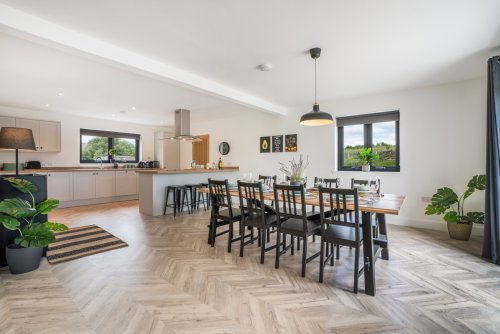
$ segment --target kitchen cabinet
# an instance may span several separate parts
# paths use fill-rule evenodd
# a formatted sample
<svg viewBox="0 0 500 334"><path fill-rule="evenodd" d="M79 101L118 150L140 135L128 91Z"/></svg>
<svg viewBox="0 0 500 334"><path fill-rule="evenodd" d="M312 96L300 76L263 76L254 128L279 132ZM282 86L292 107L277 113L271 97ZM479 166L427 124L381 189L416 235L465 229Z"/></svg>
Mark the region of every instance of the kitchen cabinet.
<svg viewBox="0 0 500 334"><path fill-rule="evenodd" d="M19 128L27 128L32 130L36 148L37 152L61 152L61 145L60 134L61 130L59 122L45 121L29 119L19 118L15 118L15 126Z"/></svg>
<svg viewBox="0 0 500 334"><path fill-rule="evenodd" d="M57 172L55 173L47 173L47 189L48 197L57 199L60 201L72 201L74 197L73 188L73 173L69 172Z"/></svg>
<svg viewBox="0 0 500 334"><path fill-rule="evenodd" d="M100 171L95 173L95 198L100 198L111 197L115 196L115 171Z"/></svg>
<svg viewBox="0 0 500 334"><path fill-rule="evenodd" d="M15 119L14 117L0 116L0 129L3 127L15 127Z"/></svg>
<svg viewBox="0 0 500 334"><path fill-rule="evenodd" d="M115 186L115 196L134 195L138 193L138 189L137 185L138 181L138 174L134 171L116 171Z"/></svg>
<svg viewBox="0 0 500 334"><path fill-rule="evenodd" d="M78 200L91 199L95 198L95 172L74 172L73 175L74 200Z"/></svg>

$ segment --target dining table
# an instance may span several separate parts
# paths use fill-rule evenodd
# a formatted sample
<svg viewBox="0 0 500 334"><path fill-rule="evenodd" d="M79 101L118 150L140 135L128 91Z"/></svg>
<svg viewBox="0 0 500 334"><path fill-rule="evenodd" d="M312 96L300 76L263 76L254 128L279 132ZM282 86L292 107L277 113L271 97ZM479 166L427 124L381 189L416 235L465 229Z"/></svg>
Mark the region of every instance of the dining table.
<svg viewBox="0 0 500 334"><path fill-rule="evenodd" d="M375 269L375 263L379 258L383 260L389 260L389 240L386 219L386 215L399 215L406 198L406 195L386 194L380 194L372 192L358 192L358 209L361 213L361 217L363 238L363 269L365 285L365 293L374 297L376 292ZM304 201L306 205L319 207L320 203L319 193L316 188L312 188L305 191ZM271 188L262 193L264 200L275 201L274 193ZM238 197L239 195L237 187L231 187L228 189L231 196ZM378 223L378 231L377 235L373 235L372 226L372 218ZM348 210L354 210L354 201L348 201L346 206ZM208 193L210 189L206 188L199 191ZM319 212L316 217L319 219Z"/></svg>

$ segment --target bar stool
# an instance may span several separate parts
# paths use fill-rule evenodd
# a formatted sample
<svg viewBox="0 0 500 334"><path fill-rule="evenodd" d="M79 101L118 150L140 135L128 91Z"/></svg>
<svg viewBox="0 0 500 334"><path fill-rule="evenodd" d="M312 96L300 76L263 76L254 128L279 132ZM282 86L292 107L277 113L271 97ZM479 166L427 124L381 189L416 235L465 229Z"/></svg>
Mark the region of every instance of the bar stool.
<svg viewBox="0 0 500 334"><path fill-rule="evenodd" d="M177 210L182 213L184 206L187 206L189 215L191 213L190 208L190 203L189 199L187 195L186 188L185 186L174 185L166 186L166 196L164 210L163 214L166 214L167 207L172 207L174 211L174 217L176 217ZM168 201L170 192L174 193L173 194L173 200L172 204L168 204Z"/></svg>
<svg viewBox="0 0 500 334"><path fill-rule="evenodd" d="M190 191L191 208L192 212L195 209L199 208L200 201L201 202L202 202L205 212L206 210L205 199L202 197L203 193L199 192L198 193L198 189L202 188L202 184L188 184L184 186L187 188L185 189ZM198 194L198 199L197 197Z"/></svg>
<svg viewBox="0 0 500 334"><path fill-rule="evenodd" d="M204 202L206 202L207 206L207 208L208 210L211 206L211 198L209 194L210 193L204 193L205 197ZM208 183L201 183L202 188L207 188L208 190L209 186Z"/></svg>

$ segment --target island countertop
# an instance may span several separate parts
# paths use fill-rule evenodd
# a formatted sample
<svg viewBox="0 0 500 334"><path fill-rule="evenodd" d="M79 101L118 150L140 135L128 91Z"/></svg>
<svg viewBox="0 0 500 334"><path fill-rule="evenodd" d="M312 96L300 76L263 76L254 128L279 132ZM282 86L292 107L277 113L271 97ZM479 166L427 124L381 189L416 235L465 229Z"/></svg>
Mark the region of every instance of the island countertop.
<svg viewBox="0 0 500 334"><path fill-rule="evenodd" d="M136 171L137 173L154 174L180 174L203 173L215 173L234 172L238 172L240 167L223 167L223 169L203 169L199 168L193 169L137 169Z"/></svg>

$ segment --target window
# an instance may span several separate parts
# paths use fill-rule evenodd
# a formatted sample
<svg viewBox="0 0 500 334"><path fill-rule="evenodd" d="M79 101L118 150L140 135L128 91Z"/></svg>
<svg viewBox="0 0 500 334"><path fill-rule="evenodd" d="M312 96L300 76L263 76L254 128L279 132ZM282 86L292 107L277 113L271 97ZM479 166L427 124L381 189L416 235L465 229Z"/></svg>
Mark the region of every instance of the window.
<svg viewBox="0 0 500 334"><path fill-rule="evenodd" d="M116 162L126 163L129 162L139 162L139 147L140 135L134 134L112 132L95 130L81 129L80 132L80 163L95 163L97 158L101 158L103 162L111 162L111 155L109 154L111 149L115 150L114 158Z"/></svg>
<svg viewBox="0 0 500 334"><path fill-rule="evenodd" d="M374 152L378 154L379 159L372 163L371 169L378 171L400 171L399 154L399 111L392 111L390 112L378 113L347 117L341 117L337 118L338 135L338 169L343 171L354 170L361 170L361 161L358 154L365 148L371 147Z"/></svg>

